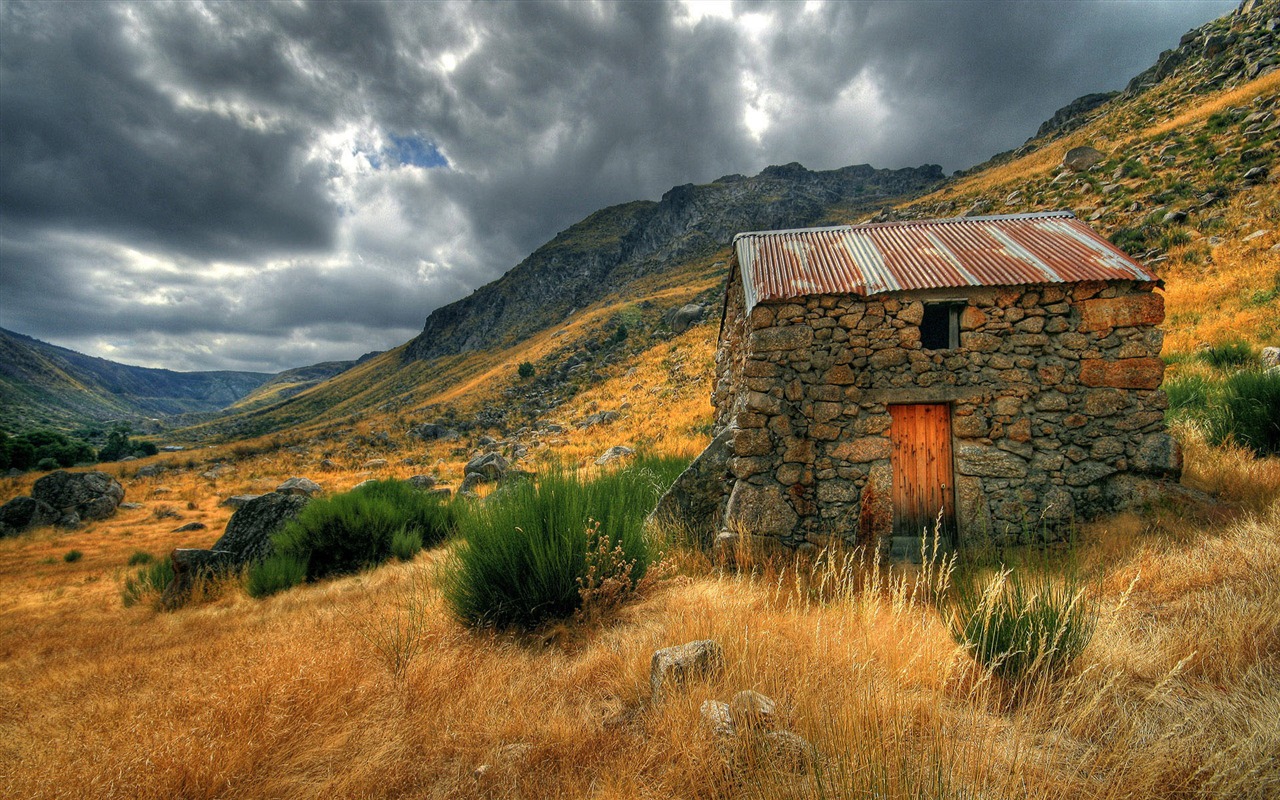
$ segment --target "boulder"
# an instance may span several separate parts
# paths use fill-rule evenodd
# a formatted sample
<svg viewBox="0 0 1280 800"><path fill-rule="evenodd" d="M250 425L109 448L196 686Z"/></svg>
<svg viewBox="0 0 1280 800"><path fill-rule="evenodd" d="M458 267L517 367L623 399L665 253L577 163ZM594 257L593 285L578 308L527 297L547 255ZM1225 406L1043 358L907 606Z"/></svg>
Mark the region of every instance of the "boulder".
<svg viewBox="0 0 1280 800"><path fill-rule="evenodd" d="M473 483L491 482L501 480L506 474L510 467L510 462L497 452L491 452L478 455L467 462L464 468L464 476L469 480L473 474L479 476Z"/></svg>
<svg viewBox="0 0 1280 800"><path fill-rule="evenodd" d="M777 711L775 700L758 692L747 690L738 692L730 701L729 707L733 723L737 730L748 731L764 731L776 729Z"/></svg>
<svg viewBox="0 0 1280 800"><path fill-rule="evenodd" d="M737 429L733 426L726 426L676 480L668 491L661 497L648 520L685 533L703 548L710 548L720 527L721 509L726 492L726 481L730 475L731 444Z"/></svg>
<svg viewBox="0 0 1280 800"><path fill-rule="evenodd" d="M173 532L187 532L207 529L206 528L206 524L198 521L194 521L185 524L173 530Z"/></svg>
<svg viewBox="0 0 1280 800"><path fill-rule="evenodd" d="M241 508L250 502L262 496L258 495L247 494L245 495L238 495L229 497L221 501L220 505L237 509Z"/></svg>
<svg viewBox="0 0 1280 800"><path fill-rule="evenodd" d="M731 738L737 734L729 704L715 700L705 700L700 708L700 714L704 725L717 737Z"/></svg>
<svg viewBox="0 0 1280 800"><path fill-rule="evenodd" d="M216 550L178 548L171 551L170 560L174 576L162 593L160 604L166 610L174 610L185 603L198 579L212 577L229 568L231 554Z"/></svg>
<svg viewBox="0 0 1280 800"><path fill-rule="evenodd" d="M1271 367L1280 366L1280 347L1269 346L1262 349L1260 353L1260 359L1264 367Z"/></svg>
<svg viewBox="0 0 1280 800"><path fill-rule="evenodd" d="M32 488L31 497L55 509L64 517L77 516L77 521L104 519L114 514L124 497L124 489L116 479L103 472L91 472L75 473L58 470L37 480Z"/></svg>
<svg viewBox="0 0 1280 800"><path fill-rule="evenodd" d="M667 322L672 331L676 333L681 333L702 318L706 308L700 304L690 303L671 311L667 316Z"/></svg>
<svg viewBox="0 0 1280 800"><path fill-rule="evenodd" d="M163 473L167 467L163 464L151 464L139 468L136 474L137 477L156 477Z"/></svg>
<svg viewBox="0 0 1280 800"><path fill-rule="evenodd" d="M407 479L408 483L416 488L423 490L428 490L433 488L439 482L436 477L429 475L414 475Z"/></svg>
<svg viewBox="0 0 1280 800"><path fill-rule="evenodd" d="M610 448L601 455L595 460L595 464L599 466L603 466L618 460L628 458L635 455L635 451L629 447L619 445Z"/></svg>
<svg viewBox="0 0 1280 800"><path fill-rule="evenodd" d="M378 458L369 460L361 464L360 469L370 470L375 469L381 469L387 467L388 463L387 459Z"/></svg>
<svg viewBox="0 0 1280 800"><path fill-rule="evenodd" d="M0 507L0 538L14 536L34 527L52 525L59 519L59 512L47 503L30 497L17 497Z"/></svg>
<svg viewBox="0 0 1280 800"><path fill-rule="evenodd" d="M229 563L234 567L268 558L274 551L270 537L289 521L297 516L311 499L307 495L273 492L254 498L236 510L229 521L223 535L211 549L227 553Z"/></svg>
<svg viewBox="0 0 1280 800"><path fill-rule="evenodd" d="M652 657L650 678L651 698L655 703L660 700L664 687L680 683L695 677L707 677L721 671L724 666L724 658L722 649L714 640L698 640L681 645L665 648L655 651Z"/></svg>
<svg viewBox="0 0 1280 800"><path fill-rule="evenodd" d="M275 488L276 493L295 495L301 495L310 497L323 491L322 487L318 484L304 477L292 477ZM383 460L383 464L387 463Z"/></svg>
<svg viewBox="0 0 1280 800"><path fill-rule="evenodd" d="M1062 165L1075 172L1084 172L1106 159L1105 155L1094 148L1087 146L1081 146L1068 150L1064 156Z"/></svg>
<svg viewBox="0 0 1280 800"><path fill-rule="evenodd" d="M220 464L205 472L201 473L201 477L210 480L215 480L220 477L235 472L234 468L226 464Z"/></svg>

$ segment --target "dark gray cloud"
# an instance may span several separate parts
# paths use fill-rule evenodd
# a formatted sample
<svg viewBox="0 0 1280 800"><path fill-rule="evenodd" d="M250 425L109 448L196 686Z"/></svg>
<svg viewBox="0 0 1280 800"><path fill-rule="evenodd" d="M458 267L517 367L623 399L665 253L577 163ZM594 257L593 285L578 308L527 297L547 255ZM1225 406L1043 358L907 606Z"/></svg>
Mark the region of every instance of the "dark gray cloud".
<svg viewBox="0 0 1280 800"><path fill-rule="evenodd" d="M815 169L857 164L964 167L1018 144L1057 108L1086 92L1120 87L1186 30L1232 8L1227 0L1179 2L597 3L0 3L0 325L114 360L183 369L227 368L272 370L394 346L413 336L429 311L498 276L555 233L604 205L660 195L670 186L797 160Z"/></svg>

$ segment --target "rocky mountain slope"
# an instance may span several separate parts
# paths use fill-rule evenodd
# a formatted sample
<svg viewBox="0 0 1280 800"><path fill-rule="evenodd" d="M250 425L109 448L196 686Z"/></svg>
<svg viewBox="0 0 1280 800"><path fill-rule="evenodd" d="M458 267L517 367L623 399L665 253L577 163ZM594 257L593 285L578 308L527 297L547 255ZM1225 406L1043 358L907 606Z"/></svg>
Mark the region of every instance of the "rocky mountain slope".
<svg viewBox="0 0 1280 800"><path fill-rule="evenodd" d="M829 171L811 171L796 163L767 168L753 178L732 174L705 185L688 184L671 189L657 202L640 201L603 209L557 235L498 280L480 288L466 298L432 312L422 332L405 351L407 358L426 359L515 343L616 292L632 282L724 248L740 231L796 227L814 224L836 203L859 208L876 207L894 198L913 195L944 180L940 166L887 170L861 165Z"/></svg>
<svg viewBox="0 0 1280 800"><path fill-rule="evenodd" d="M180 372L131 366L93 357L0 328L0 428L15 432L41 426L70 428L118 420L132 420L186 413L215 411L235 402L271 378L271 374L233 371Z"/></svg>

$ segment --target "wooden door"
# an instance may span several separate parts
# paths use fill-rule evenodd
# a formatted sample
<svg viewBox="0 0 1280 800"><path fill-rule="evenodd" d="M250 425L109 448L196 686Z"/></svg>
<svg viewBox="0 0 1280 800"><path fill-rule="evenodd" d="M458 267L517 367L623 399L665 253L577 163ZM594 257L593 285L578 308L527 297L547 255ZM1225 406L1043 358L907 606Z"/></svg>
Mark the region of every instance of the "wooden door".
<svg viewBox="0 0 1280 800"><path fill-rule="evenodd" d="M891 553L893 557L920 560L922 540L926 534L932 538L941 518L941 530L937 531L943 548L954 547L955 541L954 486L949 405L945 404L890 404L892 452L892 486L894 521Z"/></svg>

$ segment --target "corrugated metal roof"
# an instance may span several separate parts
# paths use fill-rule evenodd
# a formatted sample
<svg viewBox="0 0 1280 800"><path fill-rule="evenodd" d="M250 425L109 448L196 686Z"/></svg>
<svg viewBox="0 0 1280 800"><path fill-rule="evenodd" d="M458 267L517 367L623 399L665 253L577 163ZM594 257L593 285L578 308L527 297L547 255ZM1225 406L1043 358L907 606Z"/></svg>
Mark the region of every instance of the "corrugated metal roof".
<svg viewBox="0 0 1280 800"><path fill-rule="evenodd" d="M1044 213L881 223L850 226L742 233L735 236L734 247L742 274L748 311L758 302L821 294L855 294L864 296L896 291L975 286L992 286L1124 279L1154 282L1158 279L1067 211Z"/></svg>

